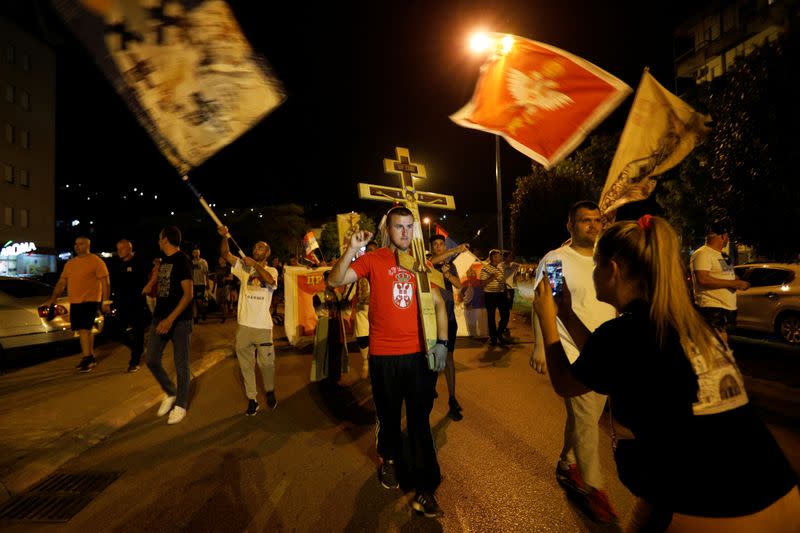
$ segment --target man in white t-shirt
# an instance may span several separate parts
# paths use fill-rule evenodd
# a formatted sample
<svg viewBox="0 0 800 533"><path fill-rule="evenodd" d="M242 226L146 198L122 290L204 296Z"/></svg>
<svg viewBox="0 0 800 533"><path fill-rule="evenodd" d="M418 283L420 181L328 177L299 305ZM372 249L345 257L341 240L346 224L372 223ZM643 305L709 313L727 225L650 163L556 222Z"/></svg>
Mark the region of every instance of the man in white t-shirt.
<svg viewBox="0 0 800 533"><path fill-rule="evenodd" d="M260 369L266 391L267 406L274 410L277 403L274 390L275 354L272 337L273 322L269 311L273 294L277 287L278 272L275 268L267 265L267 260L270 254L270 247L265 241L257 241L253 247L252 257L237 258L230 253L228 241L228 227L220 226L218 231L222 237L220 254L232 267L231 273L238 278L241 284L238 301L238 326L235 345L237 357L244 382L246 395L248 399L247 416L254 416L258 410L255 364Z"/></svg>
<svg viewBox="0 0 800 533"><path fill-rule="evenodd" d="M599 429L598 424L606 402L606 396L591 391L579 396L564 398L567 416L564 433L564 444L556 469L556 478L572 497L578 498L594 520L605 524L613 521L618 517L603 488L604 481L600 466L599 449ZM570 243L547 253L540 261L534 286L538 285L547 264L560 259L564 279L571 295L572 309L589 331L593 331L602 324L616 316L616 311L612 306L597 300L592 275L594 267L593 249L602 227L600 211L595 202L581 201L571 207L566 226L571 236ZM546 371L546 365L543 339L538 319L534 313L533 324L535 338L532 366L543 375ZM558 321L557 325L564 351L572 364L578 357L582 346L577 346L564 324Z"/></svg>
<svg viewBox="0 0 800 533"><path fill-rule="evenodd" d="M695 302L700 312L709 324L725 336L735 327L737 307L737 290L746 290L751 286L748 282L737 279L732 265L728 262L721 252L729 244L729 237L727 228L724 224L717 222L710 225L706 234L706 244L697 249L692 255L690 261Z"/></svg>

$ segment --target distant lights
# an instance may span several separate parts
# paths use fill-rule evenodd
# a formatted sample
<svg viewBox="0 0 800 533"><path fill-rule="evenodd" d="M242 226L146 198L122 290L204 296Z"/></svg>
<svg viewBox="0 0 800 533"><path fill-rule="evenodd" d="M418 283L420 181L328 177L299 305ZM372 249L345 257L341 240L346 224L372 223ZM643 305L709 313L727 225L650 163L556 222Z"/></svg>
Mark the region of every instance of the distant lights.
<svg viewBox="0 0 800 533"><path fill-rule="evenodd" d="M133 192L138 192L138 188L134 187L133 190Z"/></svg>
<svg viewBox="0 0 800 533"><path fill-rule="evenodd" d="M76 226L80 225L80 220L76 219L75 219L71 221L71 225L72 227L76 227Z"/></svg>
<svg viewBox="0 0 800 533"><path fill-rule="evenodd" d="M170 211L170 215L174 215L175 214L174 211Z"/></svg>

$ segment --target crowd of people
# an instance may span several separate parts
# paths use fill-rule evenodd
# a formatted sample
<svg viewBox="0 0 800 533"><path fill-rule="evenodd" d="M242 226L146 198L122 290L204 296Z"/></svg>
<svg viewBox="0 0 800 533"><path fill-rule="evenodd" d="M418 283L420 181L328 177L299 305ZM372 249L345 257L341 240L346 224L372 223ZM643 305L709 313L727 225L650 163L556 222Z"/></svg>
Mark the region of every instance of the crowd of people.
<svg viewBox="0 0 800 533"><path fill-rule="evenodd" d="M584 200L574 205L567 214L568 243L545 254L535 272L532 367L550 378L554 391L565 399L564 447L555 462L555 479L594 521L610 524L619 518L606 490L600 459L599 424L607 405L610 409L612 442L619 480L637 497L628 531L793 531L800 522L800 494L794 474L773 437L753 411L726 335L735 322L736 292L750 286L736 277L722 252L728 238L726 226L710 224L706 242L690 259L695 301L685 289L685 273L675 232L664 219L647 215L636 221L617 222L604 229L598 205ZM394 207L386 215L386 243L377 243L370 232L356 231L326 277L335 309L341 300L336 287L355 286L355 333L362 361L361 376L370 381L377 419L378 481L387 490L398 489L403 469L416 492L411 507L428 518L443 516L435 494L442 478L430 425L438 374L444 371L448 393L448 416L456 422L464 418L456 393L456 298L463 301L470 336L479 317L486 319L489 349L509 344L507 326L520 266L509 251L491 250L485 263L472 265L460 276L452 260L468 247L446 248L444 237L431 237L429 266L442 274L428 290L435 317L435 332L421 330L419 273L401 266L414 238L414 216L406 207ZM258 413L256 367L261 374L269 409L276 409L273 319L282 270L265 241L255 242L250 255L230 253L228 227L220 226L220 262L213 274L197 249L191 258L181 251L181 232L175 226L163 228L158 237L161 256L155 265L139 259L128 240L120 240L110 268L90 252L90 240L80 237L47 305L67 290L73 327L81 338L80 372L89 372L97 363L93 353L92 324L98 312L116 310L113 331L130 349L129 373L137 371L142 357L165 394L157 412L173 425L184 420L189 403L189 340L193 325L205 319L210 280L224 316L235 301L237 322L235 348L245 390L248 417ZM165 345L172 341L177 381L166 374L161 361ZM404 455L400 421L404 405L410 453ZM329 343L322 359L331 360L339 345ZM152 332L144 343L148 322Z"/></svg>

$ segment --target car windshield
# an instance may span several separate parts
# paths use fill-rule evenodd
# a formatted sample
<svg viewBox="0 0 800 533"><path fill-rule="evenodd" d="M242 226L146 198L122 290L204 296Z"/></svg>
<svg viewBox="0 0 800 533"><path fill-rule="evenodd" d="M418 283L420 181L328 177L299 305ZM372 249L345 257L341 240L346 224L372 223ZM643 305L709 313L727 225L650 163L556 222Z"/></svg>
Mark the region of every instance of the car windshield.
<svg viewBox="0 0 800 533"><path fill-rule="evenodd" d="M46 298L52 294L52 288L42 283L33 280L21 279L0 279L0 292L6 293L10 296L17 298L39 297Z"/></svg>

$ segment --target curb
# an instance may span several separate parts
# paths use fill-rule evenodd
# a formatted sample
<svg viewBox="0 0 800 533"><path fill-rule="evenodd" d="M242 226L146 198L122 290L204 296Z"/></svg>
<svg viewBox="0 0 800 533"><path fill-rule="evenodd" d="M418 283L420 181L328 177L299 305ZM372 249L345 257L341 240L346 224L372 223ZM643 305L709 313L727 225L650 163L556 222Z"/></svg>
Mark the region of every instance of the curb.
<svg viewBox="0 0 800 533"><path fill-rule="evenodd" d="M4 503L14 496L23 492L71 460L107 438L113 433L158 403L161 399L163 392L157 383L96 417L80 427L67 432L57 439L48 443L44 448L30 454L24 458L9 472L0 479L0 504ZM232 348L211 350L190 365L191 378L196 378L226 358L233 354Z"/></svg>

